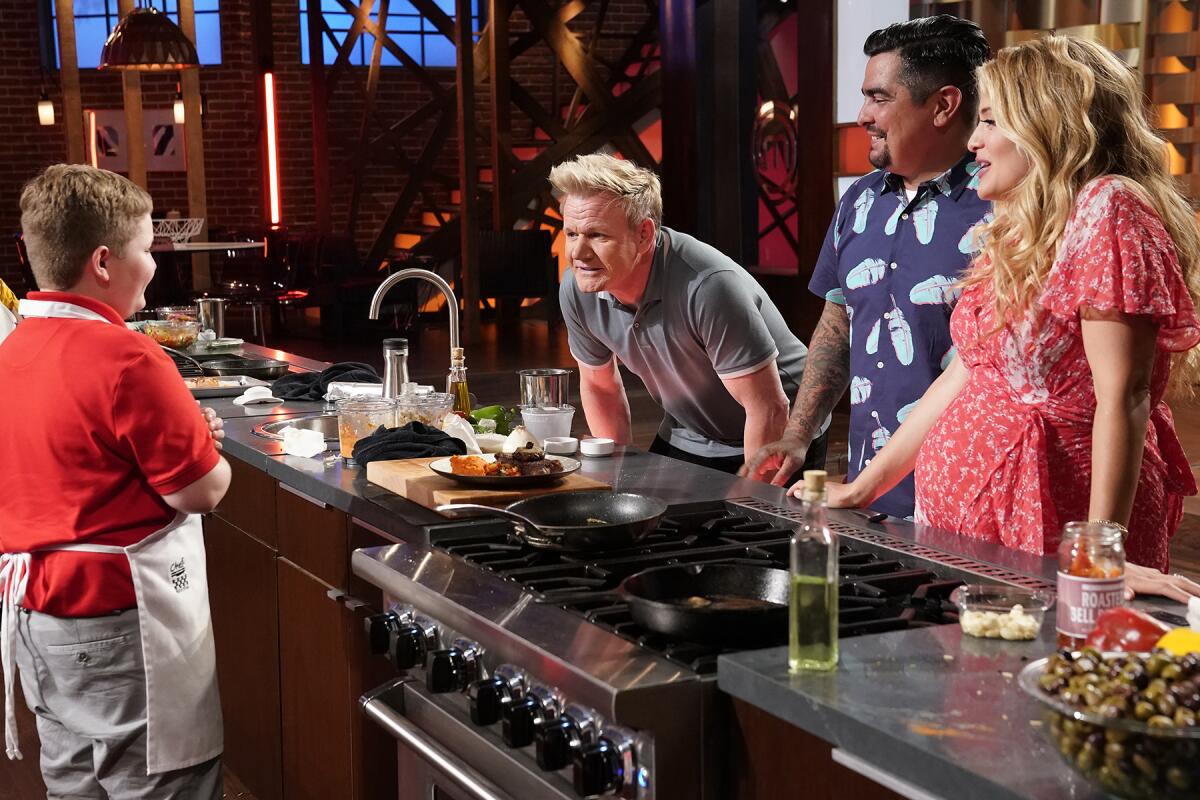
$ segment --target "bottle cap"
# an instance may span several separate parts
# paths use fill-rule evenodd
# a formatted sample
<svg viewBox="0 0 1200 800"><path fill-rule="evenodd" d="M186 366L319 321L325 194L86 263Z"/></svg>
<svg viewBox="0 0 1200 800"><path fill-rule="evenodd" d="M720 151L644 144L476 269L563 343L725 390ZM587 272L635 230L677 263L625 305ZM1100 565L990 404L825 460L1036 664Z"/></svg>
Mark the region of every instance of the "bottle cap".
<svg viewBox="0 0 1200 800"><path fill-rule="evenodd" d="M452 364L461 366L464 361L464 348L460 347L451 348L451 360Z"/></svg>

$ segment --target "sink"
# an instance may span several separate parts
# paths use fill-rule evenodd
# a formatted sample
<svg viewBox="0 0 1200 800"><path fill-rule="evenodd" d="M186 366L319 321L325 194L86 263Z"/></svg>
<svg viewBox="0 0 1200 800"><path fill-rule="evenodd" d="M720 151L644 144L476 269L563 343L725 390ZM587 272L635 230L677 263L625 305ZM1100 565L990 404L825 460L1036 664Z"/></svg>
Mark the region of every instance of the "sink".
<svg viewBox="0 0 1200 800"><path fill-rule="evenodd" d="M327 442L338 442L338 414L320 414L309 416L292 418L258 425L253 429L253 433L264 438L277 439L282 439L282 430L288 427L295 427L300 429L315 430L321 433Z"/></svg>

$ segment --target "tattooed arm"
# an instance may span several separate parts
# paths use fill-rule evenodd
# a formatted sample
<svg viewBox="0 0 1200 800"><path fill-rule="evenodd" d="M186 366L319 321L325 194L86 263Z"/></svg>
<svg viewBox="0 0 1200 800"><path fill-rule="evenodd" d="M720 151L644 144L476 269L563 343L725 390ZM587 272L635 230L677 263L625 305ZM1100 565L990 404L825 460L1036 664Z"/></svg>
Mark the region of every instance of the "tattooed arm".
<svg viewBox="0 0 1200 800"><path fill-rule="evenodd" d="M794 407L783 435L780 439L762 447L748 459L745 474L759 480L767 480L780 487L802 466L809 446L818 433L822 424L845 392L849 383L850 361L850 320L844 306L827 300L824 310L813 336Z"/></svg>

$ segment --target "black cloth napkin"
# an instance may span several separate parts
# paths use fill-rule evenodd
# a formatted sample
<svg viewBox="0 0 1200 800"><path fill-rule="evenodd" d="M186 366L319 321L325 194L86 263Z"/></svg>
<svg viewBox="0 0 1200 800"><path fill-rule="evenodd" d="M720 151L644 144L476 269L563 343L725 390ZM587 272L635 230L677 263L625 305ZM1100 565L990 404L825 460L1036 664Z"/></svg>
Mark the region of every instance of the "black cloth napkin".
<svg viewBox="0 0 1200 800"><path fill-rule="evenodd" d="M372 461L405 459L423 457L440 457L467 454L466 445L460 440L450 436L439 429L428 426L418 421L413 421L403 426L390 429L382 426L374 433L359 440L353 448L352 455L357 464L364 465Z"/></svg>
<svg viewBox="0 0 1200 800"><path fill-rule="evenodd" d="M296 373L288 374L276 380L271 386L273 395L284 400L307 400L318 401L323 399L330 383L335 381L369 383L382 383L382 379L371 365L358 362L342 362L330 366L322 372Z"/></svg>

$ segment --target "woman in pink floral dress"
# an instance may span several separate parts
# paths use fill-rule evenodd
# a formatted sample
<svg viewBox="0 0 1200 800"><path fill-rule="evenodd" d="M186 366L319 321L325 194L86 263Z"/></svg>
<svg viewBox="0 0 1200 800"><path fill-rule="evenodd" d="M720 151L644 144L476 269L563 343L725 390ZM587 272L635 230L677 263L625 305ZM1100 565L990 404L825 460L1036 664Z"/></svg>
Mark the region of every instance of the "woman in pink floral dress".
<svg viewBox="0 0 1200 800"><path fill-rule="evenodd" d="M1100 45L1058 35L1006 49L980 70L980 120L970 144L979 165L979 195L995 202L995 219L977 231L978 255L950 321L957 357L866 470L850 485L830 488L830 505L868 505L916 466L916 521L1039 554L1055 552L1064 522L1099 518L1128 526L1129 588L1185 600L1200 593L1200 585L1180 576L1166 576L1169 539L1181 520L1183 497L1198 491L1164 400L1169 386L1186 391L1197 377L1200 235L1191 209L1175 189L1166 167L1165 146L1147 124L1138 77Z"/></svg>

